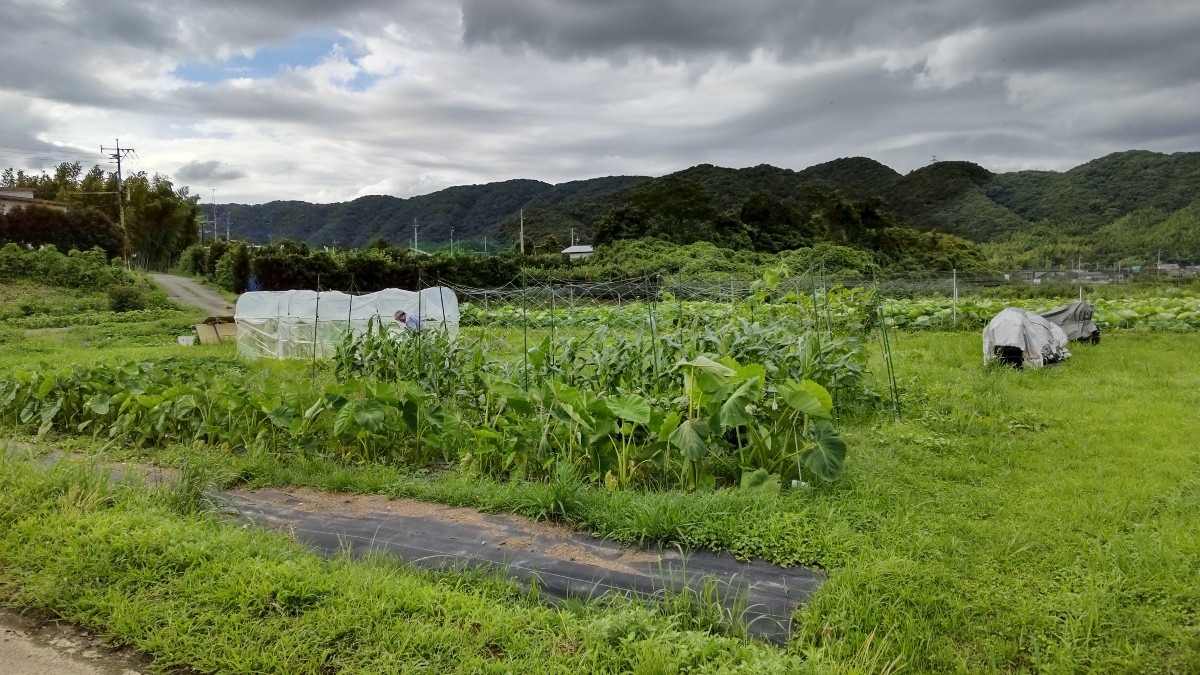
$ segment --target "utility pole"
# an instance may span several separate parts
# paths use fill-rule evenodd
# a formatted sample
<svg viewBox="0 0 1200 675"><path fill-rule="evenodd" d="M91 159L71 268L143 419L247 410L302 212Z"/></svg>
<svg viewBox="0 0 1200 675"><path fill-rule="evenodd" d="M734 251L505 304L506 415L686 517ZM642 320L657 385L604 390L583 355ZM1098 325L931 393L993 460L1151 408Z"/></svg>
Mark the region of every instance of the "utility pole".
<svg viewBox="0 0 1200 675"><path fill-rule="evenodd" d="M454 229L455 228L451 227L450 232L450 252L453 256L454 248Z"/></svg>
<svg viewBox="0 0 1200 675"><path fill-rule="evenodd" d="M218 239L217 224L217 215L215 197L215 187L210 186L211 196L211 202L210 207L211 209L210 220L212 228L213 238L214 243Z"/></svg>
<svg viewBox="0 0 1200 675"><path fill-rule="evenodd" d="M570 246L575 246L575 231L573 227L571 230L570 242Z"/></svg>
<svg viewBox="0 0 1200 675"><path fill-rule="evenodd" d="M483 251L486 256L487 250L487 239L486 235L484 235L483 242Z"/></svg>
<svg viewBox="0 0 1200 675"><path fill-rule="evenodd" d="M122 235L125 240L124 245L128 247L128 236L126 230L124 207L124 198L123 177L121 163L124 156L135 151L133 148L121 148L119 144L119 139L116 139L116 147L112 149L112 154L106 155L111 159L115 161L117 169L118 186L117 186L119 210L119 218ZM101 154L106 154L109 150L102 146L101 149Z"/></svg>
<svg viewBox="0 0 1200 675"><path fill-rule="evenodd" d="M524 224L523 211L522 208L520 211L520 229L519 233L520 239L520 252L523 256L525 253Z"/></svg>
<svg viewBox="0 0 1200 675"><path fill-rule="evenodd" d="M414 254L418 249L418 229L417 220L414 216L413 223L413 248Z"/></svg>
<svg viewBox="0 0 1200 675"><path fill-rule="evenodd" d="M231 216L227 211L226 216L226 237L227 243L230 242L230 226Z"/></svg>

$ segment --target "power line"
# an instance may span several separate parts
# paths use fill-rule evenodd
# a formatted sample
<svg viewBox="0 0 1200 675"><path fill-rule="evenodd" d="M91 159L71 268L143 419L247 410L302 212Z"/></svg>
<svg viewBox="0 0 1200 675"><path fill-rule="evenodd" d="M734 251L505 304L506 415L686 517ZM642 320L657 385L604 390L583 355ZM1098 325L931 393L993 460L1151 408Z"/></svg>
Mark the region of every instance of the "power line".
<svg viewBox="0 0 1200 675"><path fill-rule="evenodd" d="M117 181L120 224L123 237L125 234L124 189L122 175L122 161L125 155L135 151L131 148L122 149L119 144L119 139L117 139L115 149L113 149L113 153L107 156L116 162L117 170ZM107 152L106 148L101 146L101 155Z"/></svg>

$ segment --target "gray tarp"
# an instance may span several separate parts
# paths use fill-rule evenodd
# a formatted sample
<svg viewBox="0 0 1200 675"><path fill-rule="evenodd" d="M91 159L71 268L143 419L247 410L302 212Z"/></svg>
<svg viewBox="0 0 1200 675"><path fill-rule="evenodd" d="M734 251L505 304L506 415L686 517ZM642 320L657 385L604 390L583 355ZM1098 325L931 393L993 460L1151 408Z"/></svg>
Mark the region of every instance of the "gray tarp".
<svg viewBox="0 0 1200 675"><path fill-rule="evenodd" d="M1090 303L1083 301L1077 301L1052 309L1040 315L1062 328L1069 340L1080 340L1091 339L1098 331L1098 326L1093 322L1094 308Z"/></svg>
<svg viewBox="0 0 1200 675"><path fill-rule="evenodd" d="M1031 367L1039 367L1069 358L1070 354L1065 347L1069 341L1063 329L1039 315L1020 308L1006 308L996 315L983 330L983 347L985 363L1001 357L998 348L1012 348L1020 350L1023 365Z"/></svg>

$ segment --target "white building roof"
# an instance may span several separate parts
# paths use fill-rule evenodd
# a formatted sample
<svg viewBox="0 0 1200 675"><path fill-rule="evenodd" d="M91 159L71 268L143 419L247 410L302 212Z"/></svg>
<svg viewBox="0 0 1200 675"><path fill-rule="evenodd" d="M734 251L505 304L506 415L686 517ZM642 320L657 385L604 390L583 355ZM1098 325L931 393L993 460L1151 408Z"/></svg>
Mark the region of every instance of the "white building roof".
<svg viewBox="0 0 1200 675"><path fill-rule="evenodd" d="M591 245L575 245L567 248L562 251L563 254L592 253L595 251Z"/></svg>

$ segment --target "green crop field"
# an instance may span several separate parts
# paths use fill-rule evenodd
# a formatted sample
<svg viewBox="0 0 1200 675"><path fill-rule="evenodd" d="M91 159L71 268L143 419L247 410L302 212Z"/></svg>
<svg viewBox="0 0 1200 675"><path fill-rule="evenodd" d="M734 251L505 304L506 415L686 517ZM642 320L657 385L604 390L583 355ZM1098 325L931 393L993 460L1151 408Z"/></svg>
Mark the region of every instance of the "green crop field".
<svg viewBox="0 0 1200 675"><path fill-rule="evenodd" d="M50 334L7 325L0 349L0 426L39 453L61 446L90 458L47 471L21 452L10 452L0 472L0 595L9 606L36 609L92 628L152 655L157 666L209 672L961 672L1200 672L1200 449L1200 346L1186 298L1103 305L1101 316L1137 312L1138 319L1108 320L1102 345L1073 347L1074 357L1057 367L1020 371L983 366L975 310L992 311L986 300L966 300L961 330L895 324L889 338L899 400L892 401L877 329L855 291L820 320L797 299L715 310L678 303L651 332L601 307L580 330L551 313L525 333L500 306L453 341L367 335L341 345L328 362L239 362L231 348L170 347L178 325L172 317L71 326ZM420 572L381 558L323 560L284 538L228 524L205 510L200 489L271 485L401 496L559 521L617 541L699 547L823 570L829 579L795 616L791 643L777 648L740 638L735 617L713 617L687 598L649 604L608 599L551 608L498 579L474 574ZM104 482L90 466L116 458L179 467L180 484L160 492ZM892 301L886 317L939 316L945 301ZM46 303L73 302L30 287Z"/></svg>

